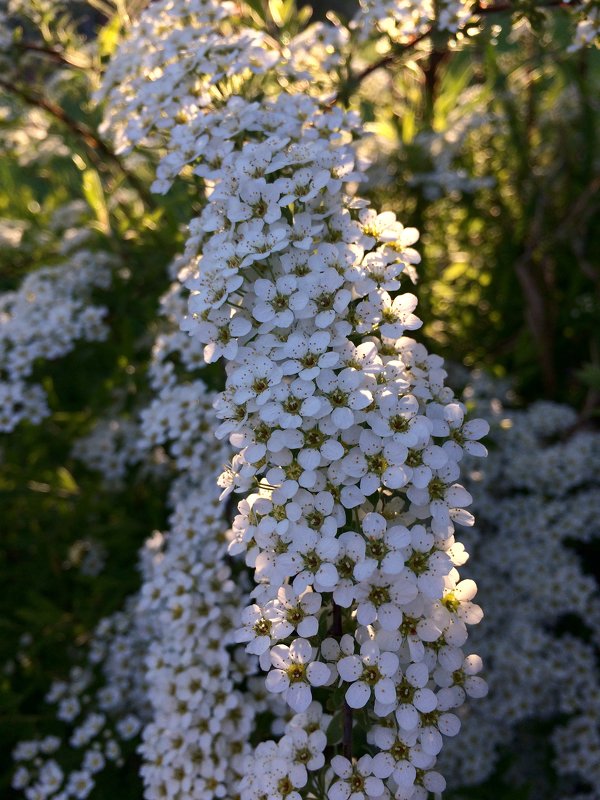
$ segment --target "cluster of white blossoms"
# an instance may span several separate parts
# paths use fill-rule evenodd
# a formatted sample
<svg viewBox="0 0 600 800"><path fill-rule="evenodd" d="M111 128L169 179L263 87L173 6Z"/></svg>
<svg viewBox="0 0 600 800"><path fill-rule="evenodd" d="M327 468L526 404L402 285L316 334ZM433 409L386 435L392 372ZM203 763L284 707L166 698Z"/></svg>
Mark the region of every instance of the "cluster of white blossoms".
<svg viewBox="0 0 600 800"><path fill-rule="evenodd" d="M129 469L140 462L141 456L139 445L140 428L136 421L116 415L112 418L98 420L91 430L85 435L76 440L72 452L73 457L86 464L89 468L102 474L106 482L116 487L121 486Z"/></svg>
<svg viewBox="0 0 600 800"><path fill-rule="evenodd" d="M123 767L125 751L132 749L131 741L139 734L142 719L147 709L147 688L144 680L143 657L150 630L148 620L135 614L131 604L122 611L102 620L94 633L87 666L73 668L68 680L53 682L46 700L57 707L57 719L69 727L66 743L59 736L49 735L41 739L20 742L12 753L17 765L12 781L13 789L22 790L27 800L44 800L51 797L57 800L72 798L83 800L94 788L97 775L110 765ZM101 664L102 682L98 689L95 667ZM60 750L64 743L70 751L68 760ZM65 759L71 767L65 766Z"/></svg>
<svg viewBox="0 0 600 800"><path fill-rule="evenodd" d="M600 541L600 434L591 430L576 430L577 416L571 408L540 401L525 411L513 411L494 399L491 403L483 397L485 386L476 381L470 388L470 401L491 421L494 446L484 467L472 462L467 484L473 495L478 524L468 536L477 561L477 575L486 612L486 635L475 634L476 647L485 659L491 694L484 707L470 706L464 718L460 746L452 742L443 756L451 782L456 785L475 784L490 777L504 753L511 752L512 772L507 780L529 784L536 796L565 800L580 790L587 800L595 800L600 792L600 678L596 659L600 640L600 605L597 567L589 558ZM558 779L548 786L546 759L549 740L553 750L551 756Z"/></svg>
<svg viewBox="0 0 600 800"><path fill-rule="evenodd" d="M184 255L176 265L181 282L164 297L165 329L157 335L149 375L153 398L135 419L109 424L112 439L93 461L94 433L79 450L90 464L119 479L132 464L159 450L172 475L170 531L152 536L142 558L142 588L120 616L100 627L107 643L92 646L91 661L101 666L106 685L92 692L90 670L74 673L70 682L52 689L60 720L76 725L68 744L86 751L76 772L65 772L55 756L61 743L55 739L20 744L14 784L29 800L86 798L105 764L122 759L123 743L140 735L144 796L150 800L298 800L302 798L422 800L446 787L436 764L445 739L458 734L466 698L484 696L481 658L466 651L467 627L482 619L473 580L461 580L458 570L468 559L453 526L473 524L470 493L458 482L465 459L485 456L486 421L466 421L466 407L445 384L443 362L406 334L420 327L414 295L404 290L406 279L416 280L418 231L402 225L390 211L379 213L353 193L366 172L355 151L362 134L359 116L335 105L338 74L373 7L397 20L374 25L396 38L422 34L434 17L444 30L462 25L463 4L422 11L422 7L364 3L353 30L317 24L279 44L271 32L245 23L242 3L211 0L158 0L144 11L109 66L102 95L107 101L106 124L122 153L139 145L160 153L154 190L165 193L180 174L199 185L200 214L191 221ZM579 758L590 729L582 718L577 729L565 728L565 765ZM223 359L226 385L219 395L210 390L196 368ZM231 528L225 519L234 492L244 494ZM569 689L560 710L577 701ZM457 757L466 766L469 755L461 744ZM488 742L467 746L478 756Z"/></svg>
<svg viewBox="0 0 600 800"><path fill-rule="evenodd" d="M353 147L361 132L357 117L317 97L298 93L305 76L294 76L287 52L280 52L267 37L232 21L236 5L197 2L190 8L169 0L149 7L108 73L109 122L121 147L166 143L154 189L166 191L181 169L203 178L207 204L191 224L180 278L192 293L183 326L209 363L224 358L227 386L217 401L218 431L238 451L220 480L225 497L233 490L248 494L240 503L228 551L244 556L257 582L236 637L268 673L265 687L297 713L323 714L321 703L337 696L334 720L346 717L345 750L326 769L318 757L310 768L286 741L261 743L249 759L241 787L244 798L307 796L316 787L333 799L350 796L418 798L443 789L445 780L433 769L444 737L456 735L461 723L454 712L469 695L485 694L479 658L463 653L468 625L481 619L473 581L460 581L457 569L468 557L454 538L454 523L471 525L470 495L457 481L464 452L484 456L485 422L465 422L465 409L444 384L443 362L404 334L422 324L414 314L416 297L400 290L404 274L414 279L416 230L403 227L391 212L379 214L350 192L365 174ZM352 709L361 709L363 743L379 751L375 757L348 751ZM191 398L178 390L156 432L161 436ZM281 66L289 91L275 84Z"/></svg>
<svg viewBox="0 0 600 800"><path fill-rule="evenodd" d="M443 363L403 333L418 327L415 295L400 292L401 273L419 260L412 248L417 232L403 227L390 212L379 215L358 200L346 201L338 165L354 180L354 159L342 132L349 127L341 112L325 110L303 98L281 96L266 107L265 124L254 123L251 135L221 170L204 212L192 225L191 246L202 251L186 284L192 291L185 327L205 344L205 359L227 358L227 385L216 406L223 423L216 432L239 451L220 481L226 495L233 489L251 493L239 504L230 553L246 552L246 563L255 570L254 604L246 608L240 638L268 671L267 689L283 696L294 712L306 711L317 688L342 686L341 700L350 709L366 709L370 742L382 751L355 764L339 755L327 783L332 800L352 789L377 798L389 790L406 799L444 788L443 778L432 769L444 735L456 735L461 724L454 712L468 694L485 694L479 659L463 655L467 624L480 620L473 581L460 581L456 568L467 558L454 539L454 523L471 524L469 493L457 483L463 451L482 456L486 451L477 441L488 430L484 422L465 422L463 407L444 386ZM291 109L302 106L300 125Z"/></svg>
<svg viewBox="0 0 600 800"><path fill-rule="evenodd" d="M471 37L480 29L482 20L487 12L504 11L520 11L518 2L513 5L503 2L475 3L470 0L360 0L360 11L352 22L360 40L383 34L394 44L409 45L426 37L432 32L445 33L452 37L466 33ZM574 52L586 46L600 46L600 7L597 0L576 0L564 4L575 19L569 51ZM533 9L553 12L553 4L541 3Z"/></svg>
<svg viewBox="0 0 600 800"><path fill-rule="evenodd" d="M256 668L247 657L236 657L235 633L245 592L227 559L227 535L215 483L216 470L222 461L223 452L206 436L207 447L202 472L191 473L197 478L193 486L188 475L171 519L171 526L161 558L156 562L152 577L142 585L137 611L153 620L153 636L145 656L147 696L151 704L151 719L144 728L140 750L143 760L141 772L145 787L145 797L151 800L165 798L208 800L215 797L231 797L240 777L243 759L250 749L249 738L254 726L255 708L252 693L239 691Z"/></svg>
<svg viewBox="0 0 600 800"><path fill-rule="evenodd" d="M13 754L18 766L13 778L13 787L22 790L27 800L86 798L94 789L98 776L104 769L121 767L135 745L142 758L141 774L147 798L170 798L200 800L234 795L241 778L257 711L267 710L264 688L255 677L259 660L246 655L235 634L250 581L232 565L227 552L230 539L215 479L229 455L229 447L214 441L214 430L218 422L212 408L214 397L200 379L192 379L188 371L176 375L174 361L195 367L194 344L188 336L172 329L171 313L181 302L181 286L167 293L162 311L168 322L157 338L150 374L152 384L159 388L153 400L128 423L138 429L135 460L152 462L152 451L163 447L169 474L174 478L170 489L171 525L166 535L155 532L141 552L142 589L128 600L124 611L101 622L92 639L86 669L74 668L70 681L54 683L47 700L57 704L57 719L70 726L66 741L57 737L20 743ZM123 465L133 463L129 440L113 438L118 457L120 446L127 456L122 459L93 458L93 436L86 439L80 452L88 466L102 471L112 489ZM65 757L64 747L83 753L75 770L71 756Z"/></svg>
<svg viewBox="0 0 600 800"><path fill-rule="evenodd" d="M107 336L107 328L104 321L107 311L105 307L93 304L91 297L94 289L106 289L111 282L110 257L106 254L81 250L70 255L62 265L42 268L28 275L16 290L0 294L0 432L11 432L23 419L38 423L48 412L45 392L41 386L29 381L38 359L52 360L61 357L73 350L78 341L101 341Z"/></svg>
<svg viewBox="0 0 600 800"><path fill-rule="evenodd" d="M394 42L403 44L423 36L434 29L454 34L474 17L473 3L468 0L394 0L360 0L360 10L355 19L354 23L361 38L367 38L376 34L385 34Z"/></svg>

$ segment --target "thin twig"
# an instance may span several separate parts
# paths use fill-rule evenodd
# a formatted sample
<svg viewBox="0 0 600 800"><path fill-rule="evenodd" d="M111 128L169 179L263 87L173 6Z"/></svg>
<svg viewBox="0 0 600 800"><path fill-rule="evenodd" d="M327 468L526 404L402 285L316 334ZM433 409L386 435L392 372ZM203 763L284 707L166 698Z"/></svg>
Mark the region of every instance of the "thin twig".
<svg viewBox="0 0 600 800"><path fill-rule="evenodd" d="M478 4L474 6L473 13L478 14L499 13L509 11L515 11L520 10L512 3L498 3L496 4L485 5ZM542 3L534 6L535 10L543 10L547 8L558 8L556 7L572 8L581 4L576 2L566 2L563 0L548 0L548 2Z"/></svg>
<svg viewBox="0 0 600 800"><path fill-rule="evenodd" d="M19 49L44 55L60 63L79 69L85 69L90 65L75 61L74 61L64 53L53 49L49 47L30 42L23 41L21 42L16 42L15 46Z"/></svg>
<svg viewBox="0 0 600 800"><path fill-rule="evenodd" d="M344 757L352 762L352 747L353 719L352 710L346 701L344 701L342 712L343 716L343 728L342 749ZM339 640L343 634L341 606L333 602L333 623L331 629L332 635Z"/></svg>
<svg viewBox="0 0 600 800"><path fill-rule="evenodd" d="M73 118L61 107L55 103L35 93L4 78L0 78L0 87L16 95L30 105L44 110L61 123L81 140L90 153L95 155L99 154L117 167L150 209L155 207L154 199L147 189L132 172L128 170L123 161L104 141L99 138L89 126Z"/></svg>
<svg viewBox="0 0 600 800"><path fill-rule="evenodd" d="M387 67L393 64L419 43L429 37L432 32L433 28L428 29L405 44L396 48L393 52L389 53L377 61L372 63L356 74L350 77L349 84L357 85L378 69Z"/></svg>

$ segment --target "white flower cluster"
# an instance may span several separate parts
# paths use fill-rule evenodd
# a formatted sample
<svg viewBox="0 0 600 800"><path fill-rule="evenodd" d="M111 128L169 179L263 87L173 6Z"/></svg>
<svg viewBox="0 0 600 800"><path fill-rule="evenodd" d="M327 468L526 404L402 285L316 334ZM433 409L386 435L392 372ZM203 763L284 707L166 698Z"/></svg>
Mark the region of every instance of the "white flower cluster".
<svg viewBox="0 0 600 800"><path fill-rule="evenodd" d="M139 463L141 457L139 445L139 425L132 420L116 416L109 419L100 419L87 434L76 440L72 452L73 457L87 465L90 469L102 473L107 484L116 487L121 486L129 468Z"/></svg>
<svg viewBox="0 0 600 800"><path fill-rule="evenodd" d="M44 800L51 797L55 800L82 799L88 796L94 787L96 776L110 764L123 766L123 749L139 733L142 718L147 709L147 688L144 681L143 660L149 629L145 619L135 614L130 606L124 611L103 620L96 629L89 655L89 663L85 668L73 667L69 680L54 682L46 699L57 706L57 719L71 726L67 744L71 753L69 763L73 763L73 753L82 753L76 768L69 771L61 763L60 749L63 742L58 736L47 736L43 739L19 742L12 755L18 765L13 777L13 789L22 790L27 800ZM102 664L103 684L99 690L94 684L96 664Z"/></svg>
<svg viewBox="0 0 600 800"><path fill-rule="evenodd" d="M515 781L528 782L537 797L558 798L573 796L577 787L588 786L590 800L600 795L600 679L596 656L600 642L600 606L597 569L587 556L600 543L600 434L589 430L573 431L577 415L568 407L539 401L525 411L504 410L498 400L492 402L489 414L495 445L484 468L474 464L468 486L473 494L478 523L471 535L486 616L486 634L475 641L487 664L491 695L484 708L471 707L464 718L460 747L451 743L444 755L453 784L478 783L491 775L502 754L511 751ZM540 761L550 738L554 751L554 767L559 777L551 787L545 783L546 765ZM476 382L474 398L479 413L486 411Z"/></svg>
<svg viewBox="0 0 600 800"><path fill-rule="evenodd" d="M376 34L386 34L393 42L406 43L423 35L433 29L455 33L474 17L473 3L462 0L442 0L438 3L434 0L360 0L360 10L355 17L354 24L361 38L366 38Z"/></svg>
<svg viewBox="0 0 600 800"><path fill-rule="evenodd" d="M225 496L233 489L252 493L240 503L229 552L244 553L258 583L237 636L268 672L267 687L300 714L312 707L312 691L324 698L339 684L347 708L366 708L369 740L381 752L352 762L340 756L320 778L333 799L353 788L375 798L392 791L400 798L418 798L443 788L443 778L433 770L443 735L455 735L460 724L454 712L468 693L478 697L485 692L477 656L464 657L466 625L480 620L473 581L461 582L455 568L466 561L464 550L454 539L454 523L472 524L469 494L457 482L463 452L486 454L477 440L487 431L486 423L464 422L464 408L445 385L442 362L404 334L419 327L413 294L400 292L402 272L414 277L416 230L403 227L392 213L377 214L364 202L345 195L363 175L351 141L360 135L356 117L308 95L268 91L275 63L290 63L268 40L227 19L236 10L232 4L196 3L191 10L169 0L149 8L109 75L110 121L123 148L159 133L168 148L158 168L157 190L165 190L184 167L204 180L208 203L191 225L182 277L192 294L183 327L203 348L206 361L227 360L227 387L218 402L219 432L239 451L221 480ZM306 770L292 770L293 754L277 743L262 743L243 782L244 797L287 797L310 786ZM175 396L161 431L182 411ZM142 43L153 31L156 37L148 51Z"/></svg>
<svg viewBox="0 0 600 800"><path fill-rule="evenodd" d="M423 194L429 201L434 201L443 196L459 197L464 193L474 193L496 185L496 179L490 174L475 174L456 163L465 150L470 137L474 132L478 137L484 136L486 130L499 132L505 123L499 111L479 110L487 106L480 87L469 87L460 94L455 108L449 111L442 130L423 131L415 137L414 145L418 145L431 164L432 169L427 172L416 172L409 180L409 185L422 187ZM465 108L477 108L470 113L465 113Z"/></svg>
<svg viewBox="0 0 600 800"><path fill-rule="evenodd" d="M476 696L485 692L483 681L469 677L480 669L479 658L464 659L465 623L478 622L482 613L471 601L476 589L472 582L460 582L456 568L466 558L453 538L454 522L470 524L469 495L457 482L463 450L479 456L486 452L477 441L487 430L486 423L464 421L464 409L443 385L442 362L403 334L417 326L414 295L399 293L401 272L418 260L411 247L417 232L402 227L390 212L379 215L357 200L346 205L336 170L336 158L352 171L351 150L334 146L343 135L334 128L335 112L326 111L327 129L309 144L304 137L322 129L318 105L296 135L289 109L296 97L274 101L268 112L282 105L289 111L278 119L279 143L268 128L259 139L256 121L251 140L230 156L231 169L223 169L198 224L198 273L189 278L191 315L184 325L204 342L208 362L222 355L228 359L226 388L216 408L223 421L217 433L240 451L221 480L225 490L259 488L240 504L230 553L246 552L247 564L255 569L255 604L246 609L241 637L268 672L267 689L282 694L294 711L303 712L311 704L313 687L340 683L349 708L369 707L370 725L386 720L380 736L376 725L371 731L372 743L383 750L372 763L360 762L359 780L350 761L336 761L340 781L331 782L329 796L336 800L345 781L359 781L370 798L384 794L383 777L400 799L443 789L443 778L431 770L445 735L457 734L460 720L450 711L463 703L466 691ZM338 608L341 639L324 638L322 627ZM292 158L297 151L304 155L298 166ZM404 748L389 752L398 739Z"/></svg>
<svg viewBox="0 0 600 800"><path fill-rule="evenodd" d="M48 699L58 704L57 718L72 727L67 743L52 737L52 753L46 740L22 742L13 754L19 764L12 786L23 791L27 800L86 798L93 790L99 773L112 765L122 766L124 754L141 735L142 777L147 798L202 800L234 795L251 748L249 742L257 710L266 710L263 686L251 675L258 670L258 660L246 655L234 636L245 600L244 574L236 574L227 553L229 539L216 480L230 449L213 439L218 421L212 408L214 399L201 380L177 372L174 361L193 370L201 360L201 351L187 335L173 329L173 311L182 308L182 286L168 291L162 304L167 323L157 338L149 374L156 396L129 425L138 431L135 452L131 452L131 436L115 437L94 462L92 445L102 428L80 447L88 463L114 480L116 467L145 459L154 449L163 447L170 460L172 482L170 500L173 510L167 535L155 533L141 552L142 588L128 600L125 611L101 623L92 641L88 669L75 669L70 682L54 684ZM80 765L70 772L64 767L60 744L83 751ZM114 444L116 463L105 456ZM99 689L93 667L102 671ZM122 433L115 418L114 433Z"/></svg>
<svg viewBox="0 0 600 800"><path fill-rule="evenodd" d="M247 691L247 680L258 667L235 643L235 632L245 597L244 575L235 574L227 556L229 539L215 479L230 450L213 440L217 420L213 409L214 397L201 380L177 377L172 356L192 370L197 364L194 342L179 332L162 332L157 339L150 376L158 395L141 414L141 448L165 447L172 460L176 478L170 493L174 507L169 534L140 593L136 612L152 621L153 629L145 660L147 692L151 707L151 721L144 727L140 751L143 758L142 774L147 799L207 800L232 796L241 776L242 763L249 750L256 708L252 693ZM181 300L181 288L166 295L163 309L168 319Z"/></svg>
<svg viewBox="0 0 600 800"><path fill-rule="evenodd" d="M580 17L577 23L575 34L572 44L568 48L570 52L576 51L588 46L600 46L600 5L597 0L583 0Z"/></svg>
<svg viewBox="0 0 600 800"><path fill-rule="evenodd" d="M103 320L107 313L105 308L91 303L91 295L94 288L106 289L110 283L110 258L105 254L80 250L59 266L41 268L26 277L16 291L0 293L0 432L10 432L24 419L37 423L48 413L45 392L41 386L29 383L37 359L56 359L70 352L78 340L99 341L105 338L107 330Z"/></svg>
<svg viewBox="0 0 600 800"><path fill-rule="evenodd" d="M501 3L485 3L480 10L471 0L360 0L360 9L352 22L360 39L366 39L374 35L384 34L394 43L406 45L425 36L430 32L445 32L452 36L468 30L470 36L477 32L486 9L493 10L495 5L504 11L512 10ZM572 44L568 47L571 52L593 45L598 46L600 42L600 9L597 0L576 0L563 4L572 8L576 21ZM533 8L552 10L548 4L541 3Z"/></svg>
<svg viewBox="0 0 600 800"><path fill-rule="evenodd" d="M240 692L240 684L254 670L247 657L236 659L231 649L244 593L226 560L227 543L218 495L214 488L214 473L207 458L204 483L177 504L163 557L156 565L153 577L143 585L138 610L154 619L154 636L146 655L146 677L152 710L152 720L144 729L140 751L143 758L142 775L146 789L144 797L207 800L217 797L230 797L241 776L243 758L250 751L249 738L253 729L255 710L251 695Z"/></svg>

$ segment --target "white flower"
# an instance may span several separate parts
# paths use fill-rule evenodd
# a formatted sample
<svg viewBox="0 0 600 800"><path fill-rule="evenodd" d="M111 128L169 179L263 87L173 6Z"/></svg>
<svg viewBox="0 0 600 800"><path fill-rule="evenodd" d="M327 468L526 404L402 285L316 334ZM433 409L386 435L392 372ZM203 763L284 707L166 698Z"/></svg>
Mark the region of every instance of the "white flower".
<svg viewBox="0 0 600 800"><path fill-rule="evenodd" d="M364 798L376 798L382 795L384 791L383 781L372 774L372 757L364 754L355 764L342 756L334 756L331 761L331 766L334 772L340 779L333 782L328 791L328 800L364 800Z"/></svg>
<svg viewBox="0 0 600 800"><path fill-rule="evenodd" d="M299 596L295 594L290 586L281 586L278 591L277 598L269 602L265 608L265 617L271 624L272 638L279 640L285 639L296 630L300 637L306 638L314 636L318 633L318 619L316 615L321 607L321 595L308 589Z"/></svg>
<svg viewBox="0 0 600 800"><path fill-rule="evenodd" d="M367 641L362 644L360 651L360 657L355 655L347 656L339 660L337 666L340 677L351 685L345 693L346 701L351 708L362 708L369 700L372 692L379 701L387 704L395 702L396 694L395 685L392 679L399 667L399 660L396 654L389 652L380 652L379 648L375 642Z"/></svg>
<svg viewBox="0 0 600 800"><path fill-rule="evenodd" d="M265 616L263 610L255 604L245 609L242 613L242 618L243 628L239 629L236 634L236 641L241 642L249 642L246 646L246 652L261 656L271 646L272 634L271 636L272 626L271 621Z"/></svg>
<svg viewBox="0 0 600 800"><path fill-rule="evenodd" d="M311 703L312 698L310 686L320 686L326 683L330 674L329 668L321 662L313 661L313 649L307 640L300 638L294 640L290 646L277 645L271 649L271 661L274 668L267 675L266 683L268 690L277 693L284 693L286 701L295 711L300 712L305 711Z"/></svg>
<svg viewBox="0 0 600 800"><path fill-rule="evenodd" d="M411 731L419 725L419 713L431 713L437 706L436 694L426 686L429 680L429 672L425 662L417 662L409 665L399 679L396 685L396 701L398 705L395 709L395 715L400 728L407 731Z"/></svg>

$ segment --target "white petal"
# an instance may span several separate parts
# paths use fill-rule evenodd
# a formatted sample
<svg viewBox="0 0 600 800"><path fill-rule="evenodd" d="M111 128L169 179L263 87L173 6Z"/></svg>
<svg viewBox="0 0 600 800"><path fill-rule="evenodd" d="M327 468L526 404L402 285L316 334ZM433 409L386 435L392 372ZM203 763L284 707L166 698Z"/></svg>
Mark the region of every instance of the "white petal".
<svg viewBox="0 0 600 800"><path fill-rule="evenodd" d="M423 713L429 713L437 708L437 698L434 692L427 688L417 689L414 695L413 703L416 708Z"/></svg>
<svg viewBox="0 0 600 800"><path fill-rule="evenodd" d="M399 658L395 653L389 652L383 652L379 659L379 667L383 675L387 677L393 676L397 672L399 665Z"/></svg>
<svg viewBox="0 0 600 800"><path fill-rule="evenodd" d="M442 775L434 771L427 771L423 777L423 784L425 788L434 793L440 794L446 789L446 781Z"/></svg>
<svg viewBox="0 0 600 800"><path fill-rule="evenodd" d="M352 765L344 756L336 755L331 760L330 764L335 774L342 778L349 778L352 773Z"/></svg>
<svg viewBox="0 0 600 800"><path fill-rule="evenodd" d="M413 687L420 688L424 687L427 683L429 679L429 671L426 664L422 662L410 664L406 669L406 679Z"/></svg>
<svg viewBox="0 0 600 800"><path fill-rule="evenodd" d="M460 730L461 724L460 719L455 714L445 713L439 717L437 724L440 731L443 735L451 737L457 735Z"/></svg>
<svg viewBox="0 0 600 800"><path fill-rule="evenodd" d="M333 783L328 792L328 800L348 800L350 793L350 788L348 783L344 781L338 781Z"/></svg>
<svg viewBox="0 0 600 800"><path fill-rule="evenodd" d="M312 656L312 647L306 639L299 638L294 640L290 646L290 656L294 662L305 664L309 662Z"/></svg>
<svg viewBox="0 0 600 800"><path fill-rule="evenodd" d="M294 711L300 713L305 711L311 703L312 697L309 687L304 683L299 682L290 685L286 695L286 701Z"/></svg>
<svg viewBox="0 0 600 800"><path fill-rule="evenodd" d="M410 731L417 727L419 720L419 716L417 710L411 705L407 704L403 704L396 709L396 718L400 727L404 730Z"/></svg>
<svg viewBox="0 0 600 800"><path fill-rule="evenodd" d="M385 678L378 681L374 688L375 697L380 702L386 705L391 705L397 702L395 685L391 678Z"/></svg>
<svg viewBox="0 0 600 800"><path fill-rule="evenodd" d="M385 779L391 775L395 768L396 761L391 754L386 752L379 752L373 758L372 767L373 773L376 777Z"/></svg>
<svg viewBox="0 0 600 800"><path fill-rule="evenodd" d="M396 630L401 625L403 616L399 608L393 604L389 603L385 603L378 609L377 618L382 628L389 631Z"/></svg>
<svg viewBox="0 0 600 800"><path fill-rule="evenodd" d="M443 744L442 737L438 730L430 726L421 730L420 736L419 736L423 749L427 754L435 756L441 751Z"/></svg>
<svg viewBox="0 0 600 800"><path fill-rule="evenodd" d="M383 794L384 788L384 784L378 777L370 776L365 779L365 790L368 797L375 798L379 797Z"/></svg>
<svg viewBox="0 0 600 800"><path fill-rule="evenodd" d="M339 660L337 666L340 677L347 682L354 682L362 675L363 667L361 660L357 655L351 655Z"/></svg>
<svg viewBox="0 0 600 800"><path fill-rule="evenodd" d="M398 763L394 771L394 778L399 786L406 788L412 787L416 777L416 769L410 762L403 760Z"/></svg>
<svg viewBox="0 0 600 800"><path fill-rule="evenodd" d="M351 708L356 709L364 707L368 701L371 693L368 685L362 681L357 681L350 686L345 695L346 701Z"/></svg>
<svg viewBox="0 0 600 800"><path fill-rule="evenodd" d="M327 683L331 675L330 668L325 664L321 662L312 662L307 668L307 676L310 684L314 686L321 686Z"/></svg>
<svg viewBox="0 0 600 800"><path fill-rule="evenodd" d="M297 626L297 630L300 636L305 637L310 637L316 635L318 631L318 620L314 617L308 617L301 621Z"/></svg>
<svg viewBox="0 0 600 800"><path fill-rule="evenodd" d="M469 696L475 698L481 698L486 696L488 692L488 686L485 680L477 676L471 676L464 681L464 689Z"/></svg>
<svg viewBox="0 0 600 800"><path fill-rule="evenodd" d="M271 670L268 674L265 681L266 686L269 691L275 693L280 693L285 691L289 686L289 679L286 673L281 670Z"/></svg>

